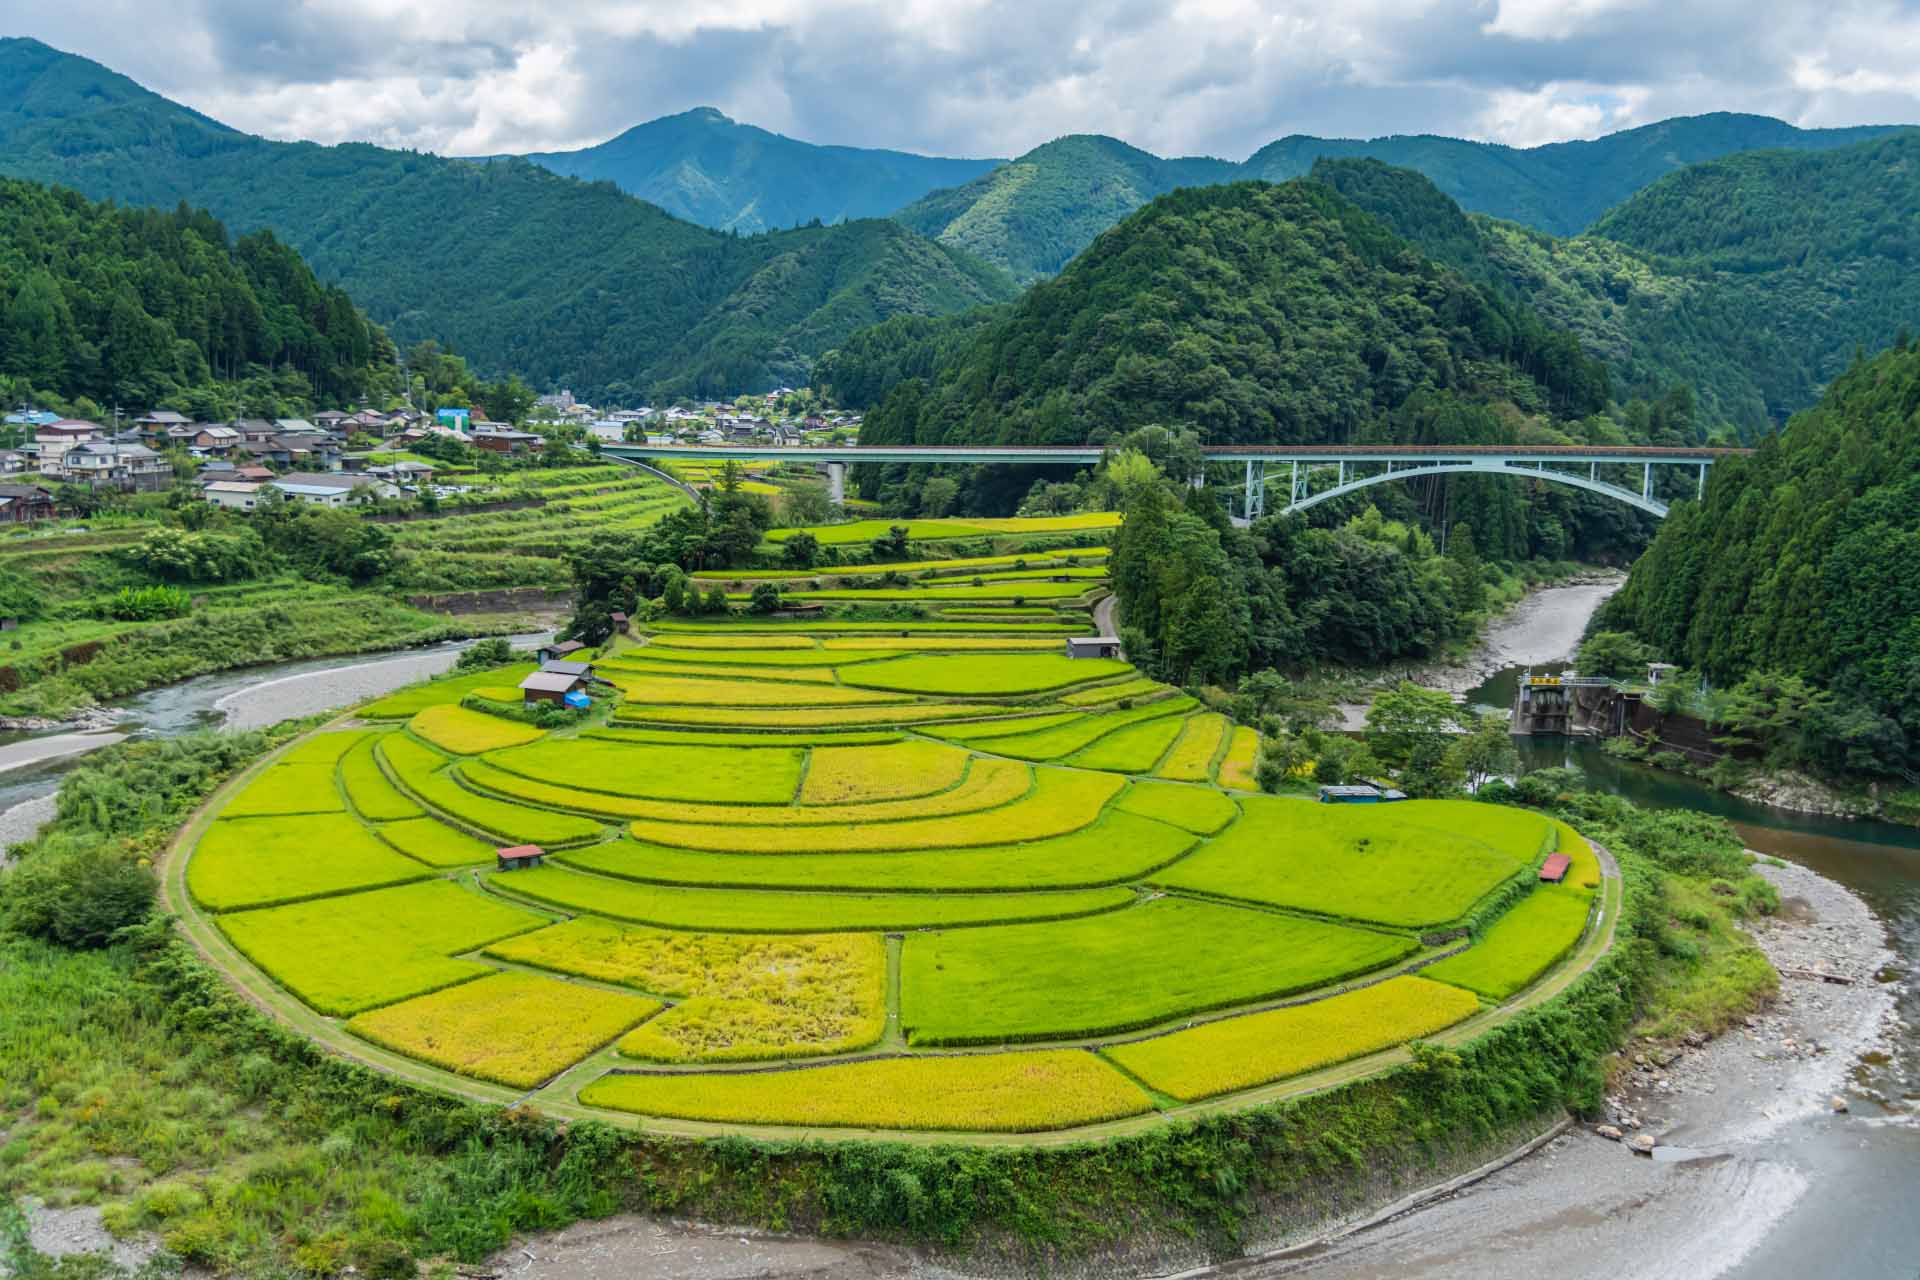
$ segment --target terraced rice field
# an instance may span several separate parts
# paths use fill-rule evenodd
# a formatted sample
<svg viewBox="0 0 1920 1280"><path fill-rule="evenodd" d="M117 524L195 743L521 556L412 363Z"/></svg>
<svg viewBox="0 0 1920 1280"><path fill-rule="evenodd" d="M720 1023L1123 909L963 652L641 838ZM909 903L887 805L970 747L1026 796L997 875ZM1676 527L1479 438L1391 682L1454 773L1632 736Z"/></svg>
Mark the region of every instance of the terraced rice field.
<svg viewBox="0 0 1920 1280"><path fill-rule="evenodd" d="M1133 1119L1286 1083L1429 1036L1459 1035L1551 974L1586 934L1601 865L1579 835L1523 810L1457 801L1341 807L1255 793L1256 733L1119 661L1069 659L1057 635L1091 628L1081 605L966 604L971 597L1096 587L1105 549L1019 552L899 564L734 576L890 604L954 598L971 616L903 618L665 619L591 657L615 688L583 723L545 731L461 701L473 693L511 704L524 665L433 681L376 701L338 728L310 735L229 787L199 826L178 877L183 904L237 951L243 981L302 1006L329 1044L530 1102L687 1123L974 1134L1037 1133ZM920 522L913 536L991 539L1111 527L1078 517L1035 524ZM1575 856L1567 885L1532 887L1538 860L1556 846ZM503 844L541 845L545 865L506 871L493 856ZM832 525L831 541L853 549L888 523ZM538 538L535 522L498 521L499 538ZM886 571L906 573L912 587L879 587ZM1472 919L1466 942L1437 940Z"/></svg>

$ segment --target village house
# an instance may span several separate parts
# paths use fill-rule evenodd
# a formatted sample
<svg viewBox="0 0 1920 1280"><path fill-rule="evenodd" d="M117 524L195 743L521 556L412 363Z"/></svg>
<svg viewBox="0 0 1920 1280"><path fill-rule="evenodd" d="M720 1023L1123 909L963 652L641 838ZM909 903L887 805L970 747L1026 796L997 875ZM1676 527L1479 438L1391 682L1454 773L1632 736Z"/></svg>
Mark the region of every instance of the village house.
<svg viewBox="0 0 1920 1280"><path fill-rule="evenodd" d="M108 433L100 424L82 420L63 419L36 425L34 440L40 459L40 471L58 476L64 468L64 458L66 451L76 445L103 438Z"/></svg>
<svg viewBox="0 0 1920 1280"><path fill-rule="evenodd" d="M202 492L204 500L213 505L230 509L251 510L258 504L260 491L263 487L262 483L225 479L217 479L203 486Z"/></svg>
<svg viewBox="0 0 1920 1280"><path fill-rule="evenodd" d="M331 507L345 506L359 498L400 496L397 487L364 474L293 472L267 482L290 500Z"/></svg>
<svg viewBox="0 0 1920 1280"><path fill-rule="evenodd" d="M151 492L166 488L173 480L172 466L159 454L141 444L96 439L72 446L61 455L59 470L53 473L64 481L138 492Z"/></svg>
<svg viewBox="0 0 1920 1280"><path fill-rule="evenodd" d="M544 442L538 434L503 428L476 424L469 439L474 446L499 453L523 452L538 447Z"/></svg>
<svg viewBox="0 0 1920 1280"><path fill-rule="evenodd" d="M17 474L29 470L32 466L32 460L25 453L15 450L0 450L0 475Z"/></svg>
<svg viewBox="0 0 1920 1280"><path fill-rule="evenodd" d="M53 499L50 492L38 486L18 484L0 484L0 524L23 524L54 517L55 513Z"/></svg>

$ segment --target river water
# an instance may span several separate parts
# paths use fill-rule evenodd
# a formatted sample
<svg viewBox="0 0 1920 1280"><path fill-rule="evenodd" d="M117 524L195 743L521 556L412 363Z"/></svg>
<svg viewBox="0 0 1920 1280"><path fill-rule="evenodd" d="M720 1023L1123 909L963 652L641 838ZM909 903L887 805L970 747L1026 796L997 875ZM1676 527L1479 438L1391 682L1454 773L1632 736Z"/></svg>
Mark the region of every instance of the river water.
<svg viewBox="0 0 1920 1280"><path fill-rule="evenodd" d="M375 655L353 655L245 668L201 676L135 695L111 707L121 715L112 732L135 737L167 737L208 728L252 729L285 719L338 709L449 670L470 640ZM55 792L62 778L84 755L50 753L69 750L74 734L52 730L0 733L0 846L30 834L23 819L37 810L18 808ZM546 641L550 632L509 637L518 648ZM119 738L102 735L100 746ZM15 765L10 755L30 761Z"/></svg>
<svg viewBox="0 0 1920 1280"><path fill-rule="evenodd" d="M1247 1277L1498 1278L1537 1274L1540 1253L1556 1256L1555 1280L1628 1274L1702 1280L1723 1276L1746 1280L1917 1280L1920 1267L1920 1057L1920 830L1876 822L1797 814L1754 804L1678 775L1609 757L1592 741L1559 738L1521 740L1522 769L1565 766L1582 772L1592 786L1652 807L1693 809L1727 818L1751 850L1814 870L1858 895L1886 927L1897 964L1885 977L1904 979L1903 1019L1891 1059L1860 1062L1850 1116L1807 1115L1772 1132L1761 1147L1702 1160L1692 1182L1669 1180L1620 1221L1591 1214L1585 1204L1609 1199L1595 1184L1568 1186L1569 1170L1587 1168L1577 1155L1537 1153L1498 1178L1506 1187L1444 1201L1383 1229L1379 1245L1332 1249L1323 1258L1277 1260L1234 1270ZM1470 704L1506 710L1525 671L1562 671L1569 653L1561 638L1578 635L1605 592L1542 591L1488 647L1505 665L1451 681ZM1870 1089L1890 1099L1886 1107L1860 1096Z"/></svg>

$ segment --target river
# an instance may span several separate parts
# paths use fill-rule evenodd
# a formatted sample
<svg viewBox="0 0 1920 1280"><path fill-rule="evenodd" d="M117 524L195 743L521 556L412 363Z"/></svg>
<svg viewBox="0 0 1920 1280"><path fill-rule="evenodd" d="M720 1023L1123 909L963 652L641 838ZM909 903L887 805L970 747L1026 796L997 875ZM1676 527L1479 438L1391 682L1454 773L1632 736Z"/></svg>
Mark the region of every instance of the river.
<svg viewBox="0 0 1920 1280"><path fill-rule="evenodd" d="M1893 1054L1873 1054L1853 1065L1849 1116L1800 1105L1796 1117L1744 1137L1715 1141L1715 1124L1730 1135L1729 1110L1748 1120L1773 1108L1795 1110L1771 1091L1786 1087L1725 1071L1690 1102L1674 1102L1670 1140L1698 1141L1703 1148L1684 1164L1634 1160L1615 1146L1578 1131L1473 1188L1316 1252L1234 1267L1234 1276L1509 1280L1552 1272L1557 1279L1669 1276L1676 1280L1802 1280L1806 1277L1913 1280L1920 1271L1920 1016L1920 830L1882 823L1792 813L1752 803L1675 774L1609 757L1593 741L1558 738L1521 741L1522 768L1572 767L1596 787L1647 806L1691 809L1727 818L1753 851L1810 869L1858 896L1885 928L1897 961L1886 977L1904 979ZM1611 589L1589 585L1541 591L1495 627L1482 651L1506 663L1481 661L1429 681L1463 694L1470 704L1506 710L1525 669L1561 671L1589 615ZM1727 1044L1735 1059L1756 1059L1776 1045ZM1796 994L1795 1001L1821 1007L1821 997Z"/></svg>
<svg viewBox="0 0 1920 1280"><path fill-rule="evenodd" d="M62 778L88 751L126 737L166 737L208 728L252 729L293 718L341 708L451 669L459 653L475 641L463 641L372 655L351 655L237 669L197 677L141 693L110 706L119 716L109 732L80 734L60 730L0 732L0 845L26 838L51 811L47 802ZM519 648L546 641L550 632L509 637Z"/></svg>

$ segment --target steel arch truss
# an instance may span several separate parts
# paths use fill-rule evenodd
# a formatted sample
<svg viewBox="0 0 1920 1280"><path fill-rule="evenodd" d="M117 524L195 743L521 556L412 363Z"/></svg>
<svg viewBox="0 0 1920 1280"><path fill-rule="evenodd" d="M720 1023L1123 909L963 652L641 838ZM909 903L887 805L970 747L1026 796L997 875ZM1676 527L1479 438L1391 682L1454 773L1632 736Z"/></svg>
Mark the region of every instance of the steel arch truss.
<svg viewBox="0 0 1920 1280"><path fill-rule="evenodd" d="M1289 495L1279 514L1291 514L1381 483L1440 474L1501 475L1563 484L1609 497L1661 519L1668 515L1669 504L1653 496L1654 466L1686 466L1698 469L1697 488L1703 493L1708 462L1696 459L1666 461L1637 459L1628 464L1641 470L1641 485L1638 491L1599 477L1600 460L1571 457L1549 461L1538 458L1487 455L1470 457L1329 459L1323 456L1247 462L1242 511L1248 520L1267 513L1266 490L1269 480L1286 484ZM1270 475L1268 468L1276 466L1287 469ZM1331 486L1315 487L1330 478ZM1618 465L1610 458L1604 465Z"/></svg>

